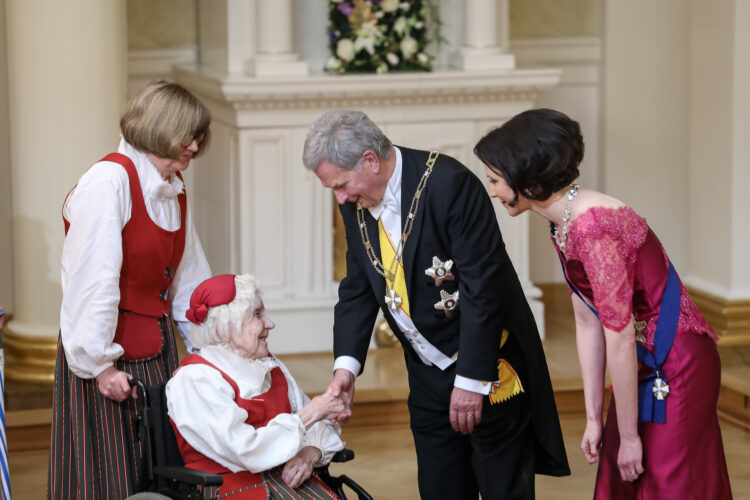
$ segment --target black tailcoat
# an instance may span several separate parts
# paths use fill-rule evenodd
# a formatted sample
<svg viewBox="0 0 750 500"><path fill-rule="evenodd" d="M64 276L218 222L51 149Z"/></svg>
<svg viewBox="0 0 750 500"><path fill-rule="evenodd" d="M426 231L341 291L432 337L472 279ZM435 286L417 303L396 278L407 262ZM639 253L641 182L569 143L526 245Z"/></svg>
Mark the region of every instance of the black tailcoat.
<svg viewBox="0 0 750 500"><path fill-rule="evenodd" d="M402 254L412 322L426 339L448 357L459 351L456 369L458 375L477 380L496 380L501 331L506 328L514 337L523 351L528 379L525 389L530 396L532 421L537 443L537 473L559 475L570 474L547 366L536 324L515 271L506 252L492 204L481 181L459 161L440 154L423 192L412 230ZM346 256L347 275L339 285L339 301L335 307L334 356L352 356L364 365L370 339L379 307L408 354L413 349L393 320L385 303L385 281L368 260L358 227L355 203L344 203L340 208L345 225L348 248ZM403 160L401 189L402 229L419 180L425 171L428 152L399 147ZM432 264L433 255L444 261L452 258L454 279L438 285L424 273ZM458 310L449 317L433 307L440 299L440 289L452 293L459 290ZM377 220L364 210L369 238L379 256L380 252Z"/></svg>

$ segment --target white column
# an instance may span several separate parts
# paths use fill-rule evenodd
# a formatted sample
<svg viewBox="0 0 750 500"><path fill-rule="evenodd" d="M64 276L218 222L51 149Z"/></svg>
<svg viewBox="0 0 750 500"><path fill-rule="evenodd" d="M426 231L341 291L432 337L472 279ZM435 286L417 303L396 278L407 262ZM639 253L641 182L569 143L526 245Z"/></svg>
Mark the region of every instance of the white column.
<svg viewBox="0 0 750 500"><path fill-rule="evenodd" d="M464 70L494 70L503 69L512 70L515 66L515 59L513 55L506 53L504 47L507 47L508 4L507 0L464 0L463 7L463 38L464 42L460 52L454 55L452 62L454 66ZM497 31L500 25L501 32Z"/></svg>
<svg viewBox="0 0 750 500"><path fill-rule="evenodd" d="M306 75L309 67L305 61L301 61L294 51L293 40L293 31L294 22L292 6L292 0L257 0L257 49L253 63L253 75L259 77Z"/></svg>
<svg viewBox="0 0 750 500"><path fill-rule="evenodd" d="M61 216L61 207L66 194L87 167L117 146L119 117L126 95L126 49L125 4L123 0L69 0L65 2L41 2L37 0L5 0L6 21L12 196L12 215L14 318L8 325L3 340L9 356L5 374L10 378L31 381L51 381L61 302L60 259L64 235Z"/></svg>

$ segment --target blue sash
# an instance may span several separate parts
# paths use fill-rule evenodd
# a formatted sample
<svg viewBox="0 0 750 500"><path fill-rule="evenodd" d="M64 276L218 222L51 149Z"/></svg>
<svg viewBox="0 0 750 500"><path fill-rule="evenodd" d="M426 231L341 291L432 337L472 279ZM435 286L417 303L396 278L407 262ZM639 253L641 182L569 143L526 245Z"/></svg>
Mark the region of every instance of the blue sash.
<svg viewBox="0 0 750 500"><path fill-rule="evenodd" d="M638 362L654 370L639 381L639 421L644 422L666 423L666 398L657 398L657 391L669 380L662 370L662 366L668 355L673 344L678 324L680 307L680 292L679 279L672 263L669 260L669 272L666 286L663 293L660 311L654 336L654 353L652 353L640 343L636 342ZM568 279L566 269L562 259L559 255L565 278L570 288L589 308L599 320L598 312L581 294L575 285Z"/></svg>

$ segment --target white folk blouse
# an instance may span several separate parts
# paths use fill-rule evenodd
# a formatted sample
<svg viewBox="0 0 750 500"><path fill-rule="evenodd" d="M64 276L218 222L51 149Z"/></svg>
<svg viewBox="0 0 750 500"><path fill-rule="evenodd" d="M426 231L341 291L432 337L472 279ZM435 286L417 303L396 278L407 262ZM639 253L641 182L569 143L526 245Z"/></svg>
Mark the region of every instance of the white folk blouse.
<svg viewBox="0 0 750 500"><path fill-rule="evenodd" d="M258 473L283 464L293 457L305 446L313 446L321 450L322 458L318 465L327 464L335 453L344 448L339 425L326 421L318 422L305 431L304 425L296 413L310 401L282 362L271 357L251 361L222 346L208 346L201 349L200 355L223 371L238 384L241 398L248 399L268 391L271 381L271 370L279 365L287 380L291 414L278 414L263 427L256 428L245 423L248 413L236 404L234 390L218 371L206 365L194 364L181 367L167 384L166 389L168 412L184 439L199 452L234 472L247 470Z"/></svg>
<svg viewBox="0 0 750 500"><path fill-rule="evenodd" d="M63 297L60 317L61 337L70 369L80 378L94 378L123 354L122 346L113 342L118 318L120 268L122 264L122 230L130 219L132 206L128 175L122 167L112 162L97 162L82 176L64 204L63 213L71 225L63 246L61 268ZM176 231L180 224L180 210L177 195L183 191L185 185L175 176L169 181L164 180L145 154L135 149L123 139L117 150L132 160L138 173L147 211L152 220L162 229ZM186 221L186 239L184 252L169 291L172 299L172 314L183 332L190 297L195 287L212 275L188 210Z"/></svg>

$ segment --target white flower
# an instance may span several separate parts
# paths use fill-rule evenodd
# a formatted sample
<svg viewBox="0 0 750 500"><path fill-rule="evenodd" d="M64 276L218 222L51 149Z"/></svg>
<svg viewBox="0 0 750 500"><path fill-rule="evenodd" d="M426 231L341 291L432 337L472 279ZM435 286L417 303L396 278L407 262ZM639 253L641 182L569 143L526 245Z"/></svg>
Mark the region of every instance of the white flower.
<svg viewBox="0 0 750 500"><path fill-rule="evenodd" d="M353 44L354 53L357 53L364 48L370 55L374 55L375 49L374 45L375 43L375 37L368 37L366 38L360 37L355 40L354 45Z"/></svg>
<svg viewBox="0 0 750 500"><path fill-rule="evenodd" d="M338 41L336 51L336 55L342 60L346 62L352 61L355 55L354 44L350 39L346 38Z"/></svg>
<svg viewBox="0 0 750 500"><path fill-rule="evenodd" d="M404 59L409 59L418 51L418 46L417 42L413 37L407 36L401 41L400 45L400 49L402 53Z"/></svg>
<svg viewBox="0 0 750 500"><path fill-rule="evenodd" d="M405 17L401 16L394 22L393 26L393 30L398 34L403 35L406 30L407 26L407 22Z"/></svg>
<svg viewBox="0 0 750 500"><path fill-rule="evenodd" d="M329 57L324 67L328 70L337 70L341 67L342 63L341 60L335 57Z"/></svg>
<svg viewBox="0 0 750 500"><path fill-rule="evenodd" d="M375 52L375 43L377 39L382 37L382 33L373 21L363 23L359 29L356 32L357 37L354 42L354 50L355 54L364 48L372 56Z"/></svg>
<svg viewBox="0 0 750 500"><path fill-rule="evenodd" d="M396 11L399 7L399 1L397 0L383 0L382 4L381 2L381 7L382 11L387 12L392 12Z"/></svg>
<svg viewBox="0 0 750 500"><path fill-rule="evenodd" d="M393 66L394 66L398 65L399 61L400 61L399 56L392 52L389 52L386 56L387 61Z"/></svg>
<svg viewBox="0 0 750 500"><path fill-rule="evenodd" d="M417 55L417 59L420 63L425 64L426 64L429 62L429 58L425 53L421 52Z"/></svg>
<svg viewBox="0 0 750 500"><path fill-rule="evenodd" d="M410 7L410 3L408 2L401 2L399 5L400 8L405 11L408 11Z"/></svg>
<svg viewBox="0 0 750 500"><path fill-rule="evenodd" d="M380 30L377 26L375 22L369 21L361 24L360 28L356 32L357 36L364 37L378 37L382 36L382 32Z"/></svg>
<svg viewBox="0 0 750 500"><path fill-rule="evenodd" d="M376 73L379 74L383 74L388 72L388 66L384 63L383 63L376 68Z"/></svg>
<svg viewBox="0 0 750 500"><path fill-rule="evenodd" d="M424 23L421 21L419 21L415 23L414 27L417 29L422 29L424 27Z"/></svg>

